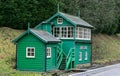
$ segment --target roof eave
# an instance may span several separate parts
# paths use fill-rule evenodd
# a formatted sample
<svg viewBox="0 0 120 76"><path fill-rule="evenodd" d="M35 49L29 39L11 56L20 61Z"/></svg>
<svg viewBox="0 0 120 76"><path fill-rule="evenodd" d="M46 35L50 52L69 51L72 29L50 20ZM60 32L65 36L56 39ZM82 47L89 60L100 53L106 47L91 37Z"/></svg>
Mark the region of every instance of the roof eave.
<svg viewBox="0 0 120 76"><path fill-rule="evenodd" d="M48 43L60 43L62 41L48 41Z"/></svg>
<svg viewBox="0 0 120 76"><path fill-rule="evenodd" d="M12 41L13 43L17 43L17 41L23 37L28 31L27 31L23 32L23 33L13 40Z"/></svg>

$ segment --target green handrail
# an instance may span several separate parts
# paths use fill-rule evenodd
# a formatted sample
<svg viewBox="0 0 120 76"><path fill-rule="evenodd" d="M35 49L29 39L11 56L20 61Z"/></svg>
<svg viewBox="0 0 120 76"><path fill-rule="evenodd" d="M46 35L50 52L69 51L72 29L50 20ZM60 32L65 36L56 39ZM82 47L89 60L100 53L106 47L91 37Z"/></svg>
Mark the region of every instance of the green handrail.
<svg viewBox="0 0 120 76"><path fill-rule="evenodd" d="M66 58L66 66L65 70L68 70L69 68L69 66L70 64L73 65L72 62L73 60L74 62L74 48L71 48L69 51L69 52ZM73 67L71 66L70 66L71 69Z"/></svg>
<svg viewBox="0 0 120 76"><path fill-rule="evenodd" d="M63 52L62 45L64 43L60 43L59 45L58 43L57 52L58 50L57 62L57 68L59 68L63 58L63 54L66 54Z"/></svg>

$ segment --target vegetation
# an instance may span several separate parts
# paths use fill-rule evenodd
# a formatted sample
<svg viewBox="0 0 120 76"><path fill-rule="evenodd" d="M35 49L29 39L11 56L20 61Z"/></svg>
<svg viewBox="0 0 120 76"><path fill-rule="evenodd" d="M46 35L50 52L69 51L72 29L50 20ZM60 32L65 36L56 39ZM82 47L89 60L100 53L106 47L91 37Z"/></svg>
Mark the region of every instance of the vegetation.
<svg viewBox="0 0 120 76"><path fill-rule="evenodd" d="M36 72L32 72L20 71L16 71L15 68L15 45L10 41L13 39L23 32L23 30L17 30L5 27L1 27L3 28L0 28L0 38L1 36L0 41L0 64L3 66L0 66L0 75L5 76L25 76L29 75L34 76L38 76L42 75L42 73ZM116 61L120 61L120 46L119 48L120 44L119 39L120 39L120 35L117 36L113 35L115 36L111 36L100 34L96 35L94 35L93 38L93 48L92 46L93 54L92 52L93 59L93 63L102 64L110 63ZM47 73L44 75L51 76L51 74L49 73Z"/></svg>
<svg viewBox="0 0 120 76"><path fill-rule="evenodd" d="M95 33L99 33L114 34L118 32L120 32L120 9L120 0L85 0L0 0L0 26L5 26L13 28L22 29L26 29L27 27L27 23L29 22L31 23L31 27L33 27L40 23L41 21L45 20L55 13L57 12L57 5L59 2L60 6L60 11L67 13L69 13L73 15L77 15L79 9L81 14L80 16L92 25L96 27Z"/></svg>
<svg viewBox="0 0 120 76"><path fill-rule="evenodd" d="M113 63L117 61L117 62L120 61L120 46L119 48L120 44L120 40L119 42L120 36L117 36L113 35L115 36L111 36L100 34L97 35L94 35L93 38L93 43L92 47L93 45L92 49L93 53L92 51L93 57L92 55L93 59L93 63L104 64L109 64Z"/></svg>
<svg viewBox="0 0 120 76"><path fill-rule="evenodd" d="M16 30L5 27L1 28L0 29L0 76L41 76L41 73L37 72L32 72L20 71L16 71L15 68L15 45L11 42L12 40L13 39L23 32L23 30ZM48 76L50 76L50 74L45 74Z"/></svg>

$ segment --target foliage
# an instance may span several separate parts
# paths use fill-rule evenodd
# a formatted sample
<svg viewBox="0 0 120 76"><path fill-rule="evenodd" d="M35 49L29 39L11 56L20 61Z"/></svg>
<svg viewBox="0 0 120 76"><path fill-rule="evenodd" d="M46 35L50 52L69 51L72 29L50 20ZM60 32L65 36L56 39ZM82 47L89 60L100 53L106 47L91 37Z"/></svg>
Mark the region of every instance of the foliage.
<svg viewBox="0 0 120 76"><path fill-rule="evenodd" d="M114 34L120 32L120 9L120 0L85 0L0 0L0 26L4 26L20 29L26 29L27 27L27 23L30 22L32 27L36 26L36 25L50 17L55 13L57 12L57 4L59 1L60 5L60 11L67 13L69 13L73 15L77 15L78 11L80 10L80 17L84 19L92 25L95 26L96 30L93 32L98 33Z"/></svg>
<svg viewBox="0 0 120 76"><path fill-rule="evenodd" d="M1 0L0 3L0 26L4 26L5 28L5 26L20 29L26 29L27 27L27 23L30 22L32 26L30 27L33 27L50 16L53 15L53 14L56 10L56 0Z"/></svg>
<svg viewBox="0 0 120 76"><path fill-rule="evenodd" d="M96 28L94 32L97 33L116 34L114 33L120 32L120 30L119 32L120 28L117 27L120 27L120 16L119 12L120 14L119 8L120 10L120 1L118 0L106 0L108 1L104 0L72 0L74 1L68 0L67 1L65 0L60 1L63 3L64 7L63 6L63 11L76 15L76 14L80 8L81 13L79 14L81 14L81 18L85 19L88 22Z"/></svg>

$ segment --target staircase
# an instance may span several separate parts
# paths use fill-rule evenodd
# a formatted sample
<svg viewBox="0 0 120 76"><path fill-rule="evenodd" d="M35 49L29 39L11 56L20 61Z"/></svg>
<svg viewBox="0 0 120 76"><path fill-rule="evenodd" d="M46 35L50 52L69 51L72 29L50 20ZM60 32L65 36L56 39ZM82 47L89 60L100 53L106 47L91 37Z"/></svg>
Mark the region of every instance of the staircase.
<svg viewBox="0 0 120 76"><path fill-rule="evenodd" d="M57 68L61 70L67 70L73 68L74 68L74 59L75 61L74 56L74 48L71 48L69 51L68 55L65 54L62 48L62 44L61 42L57 48L57 63L56 61L57 65Z"/></svg>

